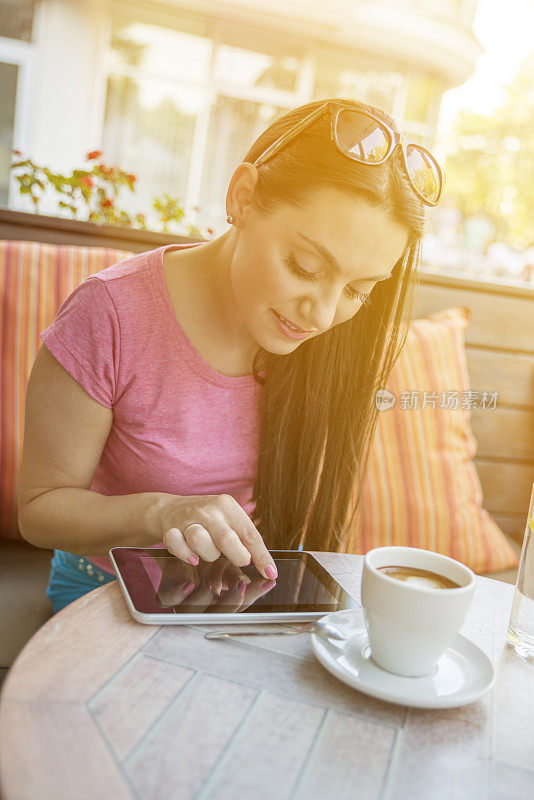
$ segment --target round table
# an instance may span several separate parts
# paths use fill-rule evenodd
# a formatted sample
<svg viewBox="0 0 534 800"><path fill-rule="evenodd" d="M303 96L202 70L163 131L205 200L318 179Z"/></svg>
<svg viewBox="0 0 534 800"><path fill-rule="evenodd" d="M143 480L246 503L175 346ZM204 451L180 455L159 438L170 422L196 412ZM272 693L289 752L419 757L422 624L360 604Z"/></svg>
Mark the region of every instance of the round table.
<svg viewBox="0 0 534 800"><path fill-rule="evenodd" d="M116 581L91 592L63 609L40 628L22 650L5 679L0 698L0 774L3 800L90 800L110 795L115 800L209 798L336 798L425 799L525 798L534 792L534 665L518 657L505 643L513 586L478 577L473 603L461 632L477 643L492 660L498 675L493 689L480 701L458 708L438 710L408 708L373 699L338 681L316 661L308 633L207 641L202 633L220 626L154 626L139 624L130 615ZM313 553L358 601L363 559L357 555Z"/></svg>

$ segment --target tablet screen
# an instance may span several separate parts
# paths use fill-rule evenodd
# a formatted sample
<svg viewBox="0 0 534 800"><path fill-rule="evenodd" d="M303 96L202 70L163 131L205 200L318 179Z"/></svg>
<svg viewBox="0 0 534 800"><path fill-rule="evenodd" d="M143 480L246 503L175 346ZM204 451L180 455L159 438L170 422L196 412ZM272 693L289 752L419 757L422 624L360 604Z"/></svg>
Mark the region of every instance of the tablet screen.
<svg viewBox="0 0 534 800"><path fill-rule="evenodd" d="M119 548L111 550L134 606L139 612L163 614L235 613L312 612L328 613L353 606L352 599L314 557L303 551L270 551L279 572L276 581L265 580L253 564L239 569L223 556L214 562L201 561L196 567L180 560L163 548Z"/></svg>

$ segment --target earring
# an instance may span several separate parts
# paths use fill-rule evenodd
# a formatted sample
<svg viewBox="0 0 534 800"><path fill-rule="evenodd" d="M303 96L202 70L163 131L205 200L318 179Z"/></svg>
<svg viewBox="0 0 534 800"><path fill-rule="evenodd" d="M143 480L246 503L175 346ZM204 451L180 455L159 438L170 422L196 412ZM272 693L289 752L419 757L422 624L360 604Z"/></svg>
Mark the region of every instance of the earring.
<svg viewBox="0 0 534 800"><path fill-rule="evenodd" d="M229 224L233 224L234 223L234 219L232 215L228 215L227 217L227 221Z"/></svg>

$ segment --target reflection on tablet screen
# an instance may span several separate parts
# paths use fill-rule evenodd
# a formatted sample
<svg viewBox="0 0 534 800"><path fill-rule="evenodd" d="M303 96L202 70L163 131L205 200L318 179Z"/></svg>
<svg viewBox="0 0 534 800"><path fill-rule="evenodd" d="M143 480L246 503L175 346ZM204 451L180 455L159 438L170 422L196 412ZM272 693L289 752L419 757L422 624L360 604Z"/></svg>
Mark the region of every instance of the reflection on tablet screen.
<svg viewBox="0 0 534 800"><path fill-rule="evenodd" d="M160 613L247 613L320 610L325 612L339 610L340 587L314 559L305 553L296 557L274 558L279 573L275 582L264 578L252 564L241 568L235 566L227 558L222 556L214 562L202 561L195 567L171 555L163 555L161 550L152 557L149 550L143 550L139 556L139 561L150 582L148 591L152 596L150 605Z"/></svg>

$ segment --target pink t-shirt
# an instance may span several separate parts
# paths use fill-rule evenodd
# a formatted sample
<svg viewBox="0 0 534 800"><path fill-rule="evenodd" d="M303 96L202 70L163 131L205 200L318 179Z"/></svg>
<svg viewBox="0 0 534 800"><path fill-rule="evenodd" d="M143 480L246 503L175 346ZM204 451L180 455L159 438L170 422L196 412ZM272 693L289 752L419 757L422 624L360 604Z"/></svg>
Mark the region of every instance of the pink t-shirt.
<svg viewBox="0 0 534 800"><path fill-rule="evenodd" d="M153 491L184 495L231 494L250 516L253 510L252 491L257 469L260 386L251 375L232 377L218 372L201 357L178 322L166 286L163 267L163 255L165 251L197 246L193 244L173 244L135 255L90 276L71 292L59 309L51 325L40 333L43 343L65 369L96 402L113 409L113 424L89 489L104 495L121 495ZM90 560L103 570L114 574L108 556L90 556Z"/></svg>

